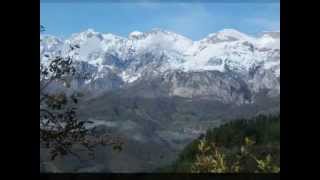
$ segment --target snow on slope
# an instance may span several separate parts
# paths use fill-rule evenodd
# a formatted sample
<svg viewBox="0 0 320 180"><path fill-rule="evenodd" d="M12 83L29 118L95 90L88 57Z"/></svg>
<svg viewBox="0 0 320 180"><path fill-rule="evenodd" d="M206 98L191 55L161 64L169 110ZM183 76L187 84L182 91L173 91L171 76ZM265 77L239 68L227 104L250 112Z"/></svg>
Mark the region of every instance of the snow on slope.
<svg viewBox="0 0 320 180"><path fill-rule="evenodd" d="M257 47L262 48L276 49L280 49L280 38L274 37L270 34L266 33L267 34L264 34L261 38L257 39L256 43Z"/></svg>
<svg viewBox="0 0 320 180"><path fill-rule="evenodd" d="M173 69L177 69L185 71L201 71L208 70L225 71L227 67L235 71L246 72L254 66L259 65L267 69L273 69L276 75L280 76L280 32L266 32L260 37L253 37L245 34L233 29L225 29L218 32L210 34L206 37L198 41L194 41L176 33L159 29L154 29L149 32L143 32L135 31L129 34L128 38L114 35L109 33L107 34L96 32L89 28L88 30L80 33L74 34L68 39L64 41L58 39L52 36L42 36L40 46L40 55L47 53L56 54L60 51L67 50L70 44L77 44L81 47L77 51L78 55L75 60L84 61L101 69L105 66L112 69L115 68L121 69L121 75L123 79L129 82L135 81L141 74L142 70L135 70L138 68L142 69L144 68L157 67L157 71L164 71ZM147 62L138 62L149 54L153 54L155 63L151 60L143 60ZM136 65L129 71L123 64L131 64ZM106 64L106 60L111 58L113 64ZM146 66L149 64L155 64L158 66ZM144 66L137 66L142 63ZM160 58L162 61L158 62ZM134 73L132 69L135 69Z"/></svg>

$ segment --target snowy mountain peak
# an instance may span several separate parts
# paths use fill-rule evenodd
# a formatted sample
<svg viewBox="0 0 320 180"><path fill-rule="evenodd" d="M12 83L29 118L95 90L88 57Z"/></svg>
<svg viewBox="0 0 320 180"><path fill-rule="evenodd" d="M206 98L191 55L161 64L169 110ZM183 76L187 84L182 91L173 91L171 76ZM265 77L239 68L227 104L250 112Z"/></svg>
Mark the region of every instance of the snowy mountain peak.
<svg viewBox="0 0 320 180"><path fill-rule="evenodd" d="M256 40L256 46L261 49L280 49L280 32L264 32L261 37Z"/></svg>
<svg viewBox="0 0 320 180"><path fill-rule="evenodd" d="M247 35L238 31L234 29L224 29L220 31L219 31L216 33L212 33L210 34L205 38L199 41L202 44L212 44L224 42L241 41L254 41L255 38Z"/></svg>
<svg viewBox="0 0 320 180"><path fill-rule="evenodd" d="M42 35L41 33L40 38L40 40L44 42L42 43L53 44L63 43L64 42L60 39L54 36L50 35Z"/></svg>
<svg viewBox="0 0 320 180"><path fill-rule="evenodd" d="M96 30L89 28L91 29L88 29L82 32L73 34L72 36L77 36L90 37L94 35L100 34L99 33L95 31Z"/></svg>
<svg viewBox="0 0 320 180"><path fill-rule="evenodd" d="M165 30L160 28L153 28L151 31L147 32L146 33L146 34L151 35L156 35L170 37L168 38L183 39L190 40L190 41L192 40L186 37L176 33L172 31Z"/></svg>
<svg viewBox="0 0 320 180"><path fill-rule="evenodd" d="M265 33L264 31L261 37L269 37L277 39L281 38L280 37L280 31L266 31Z"/></svg>
<svg viewBox="0 0 320 180"><path fill-rule="evenodd" d="M247 40L252 38L250 37L249 36L234 29L224 29L220 31L215 35L220 39L223 40L231 40L229 39L236 40Z"/></svg>
<svg viewBox="0 0 320 180"><path fill-rule="evenodd" d="M143 36L143 32L138 31L134 31L130 33L128 37L130 38L128 39L137 39L142 36Z"/></svg>
<svg viewBox="0 0 320 180"><path fill-rule="evenodd" d="M90 28L88 29L84 32L91 33L95 33L96 31L94 29Z"/></svg>

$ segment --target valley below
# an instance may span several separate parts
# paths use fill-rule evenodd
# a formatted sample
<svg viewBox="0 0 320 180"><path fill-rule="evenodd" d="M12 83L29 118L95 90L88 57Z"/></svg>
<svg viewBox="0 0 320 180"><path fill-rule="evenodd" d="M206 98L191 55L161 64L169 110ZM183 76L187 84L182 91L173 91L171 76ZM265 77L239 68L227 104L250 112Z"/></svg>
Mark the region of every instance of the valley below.
<svg viewBox="0 0 320 180"><path fill-rule="evenodd" d="M108 93L101 97L92 99L86 102L82 102L79 111L79 117L93 122L88 128L95 127L97 134L101 134L108 133L121 138L124 143L122 151L118 152L107 146L98 146L94 152L95 157L89 157L86 151L78 151L75 147L75 152L80 154L80 159L72 155L59 157L52 162L47 155L46 150L42 149L42 158L43 171L56 172L153 172L158 168L166 166L175 161L181 151L191 142L203 134L205 134L207 129L217 127L236 118L245 118L255 116L259 114L274 114L279 112L280 108L279 97L254 104L240 106L229 104L225 104L214 101L202 100L196 100L181 98L162 98L158 99L138 98L125 98Z"/></svg>

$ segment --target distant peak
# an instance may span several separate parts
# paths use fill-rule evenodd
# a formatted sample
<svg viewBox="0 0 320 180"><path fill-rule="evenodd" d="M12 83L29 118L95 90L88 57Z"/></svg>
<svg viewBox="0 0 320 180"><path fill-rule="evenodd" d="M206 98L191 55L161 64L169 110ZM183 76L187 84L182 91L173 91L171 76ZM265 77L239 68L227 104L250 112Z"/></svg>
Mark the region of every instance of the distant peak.
<svg viewBox="0 0 320 180"><path fill-rule="evenodd" d="M207 37L201 40L200 41L208 43L216 43L230 41L236 41L240 40L249 41L253 39L253 37L251 37L237 30L233 29L223 29L219 31L218 32L209 34Z"/></svg>
<svg viewBox="0 0 320 180"><path fill-rule="evenodd" d="M159 28L152 28L150 32L148 33L156 33L171 34L178 34L172 31L167 30Z"/></svg>
<svg viewBox="0 0 320 180"><path fill-rule="evenodd" d="M280 33L280 30L275 30L273 31L262 31L262 33Z"/></svg>
<svg viewBox="0 0 320 180"><path fill-rule="evenodd" d="M276 38L280 38L280 31L265 31L263 32L261 37L269 37Z"/></svg>
<svg viewBox="0 0 320 180"><path fill-rule="evenodd" d="M210 35L209 33L207 37L212 37L216 36L216 33L210 33Z"/></svg>
<svg viewBox="0 0 320 180"><path fill-rule="evenodd" d="M129 39L139 39L143 37L145 37L152 34L170 34L172 33L163 29L157 28L153 28L149 31L145 32L143 32L136 30L130 33L128 36Z"/></svg>
<svg viewBox="0 0 320 180"><path fill-rule="evenodd" d="M72 34L72 37L83 36L91 36L89 35L97 34L97 33L94 29L90 28L86 30L81 32Z"/></svg>
<svg viewBox="0 0 320 180"><path fill-rule="evenodd" d="M143 34L143 32L138 31L134 31L130 33L129 36L130 39L137 38L141 37Z"/></svg>
<svg viewBox="0 0 320 180"><path fill-rule="evenodd" d="M227 29L223 29L217 32L219 33L232 34L236 34L234 33L238 34L241 33L239 34L243 34L241 32L235 29L229 28L225 28Z"/></svg>
<svg viewBox="0 0 320 180"><path fill-rule="evenodd" d="M94 29L90 28L85 31L85 32L89 33L93 33L96 32Z"/></svg>
<svg viewBox="0 0 320 180"><path fill-rule="evenodd" d="M232 37L237 39L241 39L249 37L247 35L237 30L233 29L222 29L224 30L220 30L217 34L218 36L223 37Z"/></svg>

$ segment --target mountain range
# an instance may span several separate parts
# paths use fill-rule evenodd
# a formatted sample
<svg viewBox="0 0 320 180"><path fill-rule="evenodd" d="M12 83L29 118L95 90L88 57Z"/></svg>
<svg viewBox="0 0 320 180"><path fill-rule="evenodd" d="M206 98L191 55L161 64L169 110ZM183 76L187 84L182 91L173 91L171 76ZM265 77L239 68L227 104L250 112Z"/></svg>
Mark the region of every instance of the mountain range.
<svg viewBox="0 0 320 180"><path fill-rule="evenodd" d="M102 33L89 29L87 31L76 33L65 39L43 34L40 35L40 56L42 64L48 64L51 58L58 56L72 56L77 74L86 76L82 78L73 78L71 84L71 90L83 91L85 95L79 105L79 117L83 119L89 119L95 122L102 132L111 132L126 137L126 144L122 153L117 155L110 153L109 149L99 148L96 152L98 158L94 160L78 161L68 157L52 162L42 159L47 164L44 171L50 171L54 169L60 172L146 172L172 162L183 147L209 128L218 126L232 119L251 116L261 113L272 113L280 111L280 32L264 32L257 36L251 36L240 32L234 29L224 29L197 41L191 39L173 32L161 29L153 29L148 32L133 31L126 37L122 37L109 33ZM60 88L55 83L52 88Z"/></svg>
<svg viewBox="0 0 320 180"><path fill-rule="evenodd" d="M149 32L142 32L134 31L127 37L122 37L107 33L100 33L88 28L88 30L80 33L74 34L68 39L62 40L56 37L47 35L40 35L40 55L44 64L51 56L73 56L79 74L87 74L86 78L74 80L72 84L73 88L86 90L95 94L117 89L135 89L144 87L143 92L135 91L130 95L151 97L168 96L177 96L189 98L206 98L218 100L225 103L235 103L240 104L253 102L255 94L264 91L269 96L276 96L280 94L280 32L265 32L259 37L253 37L232 29L226 29L213 33L197 42L176 33L159 29L154 29ZM79 45L77 49L70 49L70 45Z"/></svg>

